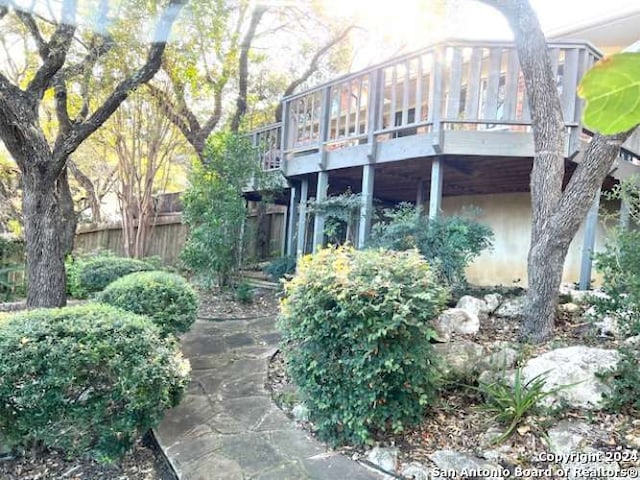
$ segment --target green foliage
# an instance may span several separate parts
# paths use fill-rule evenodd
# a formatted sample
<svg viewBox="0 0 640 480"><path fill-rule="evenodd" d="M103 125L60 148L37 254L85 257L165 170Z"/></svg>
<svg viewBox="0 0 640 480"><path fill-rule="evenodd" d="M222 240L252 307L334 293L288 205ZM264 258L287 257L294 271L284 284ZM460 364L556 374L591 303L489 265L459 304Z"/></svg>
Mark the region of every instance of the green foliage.
<svg viewBox="0 0 640 480"><path fill-rule="evenodd" d="M585 74L578 88L578 94L587 101L582 118L584 125L605 135L611 135L628 131L640 124L640 110L639 106L640 90L640 53L632 53L626 52L609 56L596 63L592 69Z"/></svg>
<svg viewBox="0 0 640 480"><path fill-rule="evenodd" d="M14 296L21 293L24 288L24 264L23 260L24 254L23 242L14 239L10 239L0 236L0 300L4 301L8 301Z"/></svg>
<svg viewBox="0 0 640 480"><path fill-rule="evenodd" d="M160 337L158 328L148 319L105 305L92 304L58 309L39 309L16 314L0 324L0 415L0 430L9 445L30 448L39 446L60 449L70 455L88 453L106 462L120 456L132 447L137 437L159 423L165 410L177 404L188 384L188 363L182 358L175 342Z"/></svg>
<svg viewBox="0 0 640 480"><path fill-rule="evenodd" d="M130 312L147 316L159 327L163 335L176 335L188 331L196 319L198 306L198 295L185 279L176 274L159 271L149 271L132 273L116 280L107 286L105 290L97 295L97 301L117 307Z"/></svg>
<svg viewBox="0 0 640 480"><path fill-rule="evenodd" d="M153 265L141 260L124 257L117 257L107 252L103 252L96 256L90 257L80 257L73 259L69 259L66 264L67 284L67 291L72 297L81 299L86 298L91 294L102 291L112 282L124 276L134 272L147 271L154 269Z"/></svg>
<svg viewBox="0 0 640 480"><path fill-rule="evenodd" d="M405 203L394 209L384 211L384 218L373 226L371 237L370 246L387 248L400 251L415 248L437 269L440 280L455 288L460 288L466 286L465 267L485 249L491 247L493 239L493 233L489 227L475 220L470 215L461 215L431 219L422 214L421 209Z"/></svg>
<svg viewBox="0 0 640 480"><path fill-rule="evenodd" d="M619 327L622 333L629 336L640 334L640 248L640 230L629 228L618 228L611 231L604 250L594 255L597 270L603 275L602 291L607 294L608 298L591 297L590 301L594 306L598 317L613 316L617 318ZM622 183L606 194L606 198L614 200L618 199L624 201L628 207L630 220L636 223L640 222L640 189L638 185L639 177L634 177Z"/></svg>
<svg viewBox="0 0 640 480"><path fill-rule="evenodd" d="M327 237L329 244L338 245L346 242L355 243L355 235L362 199L362 194L352 194L350 190L342 194L328 197L322 201L310 202L309 207L311 212L323 214L325 221L325 225L324 232Z"/></svg>
<svg viewBox="0 0 640 480"><path fill-rule="evenodd" d="M621 332L627 336L640 335L640 248L640 231L615 230L613 237L606 244L604 251L595 254L596 268L603 276L602 290L607 294L609 298L591 297L590 300L594 306L599 317L608 316L616 316Z"/></svg>
<svg viewBox="0 0 640 480"><path fill-rule="evenodd" d="M246 215L246 206L242 194L243 188L249 185L251 181L259 178L260 172L255 150L248 138L242 136L225 133L218 133L209 138L206 149L206 164L194 163L190 177L190 185L183 197L184 209L183 220L189 227L188 237L182 255L183 262L199 279L209 283L216 283L221 286L228 285L238 273L243 239L243 225Z"/></svg>
<svg viewBox="0 0 640 480"><path fill-rule="evenodd" d="M271 262L264 268L264 272L270 276L274 280L278 280L285 277L286 275L290 275L295 272L297 260L295 255L288 255L276 259Z"/></svg>
<svg viewBox="0 0 640 480"><path fill-rule="evenodd" d="M254 294L254 289L249 283L245 282L241 282L236 286L235 291L235 297L237 302L244 304L249 304L253 302Z"/></svg>
<svg viewBox="0 0 640 480"><path fill-rule="evenodd" d="M605 403L609 411L618 412L626 408L630 408L635 410L640 414L640 353L631 349L620 349L621 357L617 364L615 369L602 376L611 382L611 393L605 396Z"/></svg>
<svg viewBox="0 0 640 480"><path fill-rule="evenodd" d="M546 392L544 388L546 383L546 373L535 376L527 382L523 381L521 368L516 368L513 382L501 378L491 383L481 383L477 389L485 397L485 403L481 405L480 409L492 415L493 419L507 426L507 430L502 435L495 439L493 443L499 443L509 437L528 414L535 413L541 400L558 391L566 385Z"/></svg>
<svg viewBox="0 0 640 480"><path fill-rule="evenodd" d="M350 247L339 247L334 249L324 249L300 260L296 275L286 283L279 324L283 334L282 346L291 378L298 386L320 438L335 443L369 444L377 432L401 432L407 426L421 421L424 407L435 398L438 383L435 355L429 342L433 333L427 326L427 322L438 315L445 304L448 291L438 284L431 268L416 251L397 252L380 249L357 251Z"/></svg>

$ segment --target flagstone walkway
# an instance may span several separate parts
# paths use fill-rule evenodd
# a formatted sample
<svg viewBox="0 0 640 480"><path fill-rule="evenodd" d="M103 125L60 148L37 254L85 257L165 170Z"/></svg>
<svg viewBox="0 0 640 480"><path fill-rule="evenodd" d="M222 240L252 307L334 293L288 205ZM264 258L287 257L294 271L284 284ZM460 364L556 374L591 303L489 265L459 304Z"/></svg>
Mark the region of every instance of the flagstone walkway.
<svg viewBox="0 0 640 480"><path fill-rule="evenodd" d="M248 320L231 320L219 322L199 320L182 340L183 350L192 363L192 382L188 393L179 406L168 413L163 422L156 430L156 436L167 457L182 480L305 480L378 480L382 477L359 464L341 455L326 451L325 446L310 437L273 404L265 387L269 358L275 353L279 337L273 316Z"/></svg>

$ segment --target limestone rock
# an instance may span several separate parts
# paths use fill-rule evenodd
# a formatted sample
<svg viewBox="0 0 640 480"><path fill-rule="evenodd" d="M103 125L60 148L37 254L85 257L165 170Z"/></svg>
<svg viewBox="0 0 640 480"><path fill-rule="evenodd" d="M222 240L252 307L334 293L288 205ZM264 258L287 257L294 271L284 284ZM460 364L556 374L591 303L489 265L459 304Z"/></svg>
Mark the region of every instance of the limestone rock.
<svg viewBox="0 0 640 480"><path fill-rule="evenodd" d="M445 344L438 344L434 346L436 353L440 356L444 375L446 376L467 377L477 371L478 364L485 355L485 350L483 346L470 340L460 339L453 342Z"/></svg>
<svg viewBox="0 0 640 480"><path fill-rule="evenodd" d="M618 338L620 334L620 330L617 318L613 316L606 316L599 321L593 323L596 328L597 326L599 337L611 337Z"/></svg>
<svg viewBox="0 0 640 480"><path fill-rule="evenodd" d="M452 333L459 334L476 334L479 330L479 320L478 316L470 313L465 310L457 308L446 309L434 322L433 325L440 339L444 341L449 341Z"/></svg>
<svg viewBox="0 0 640 480"><path fill-rule="evenodd" d="M500 474L503 471L501 467L477 457L467 454L451 450L438 450L429 456L430 460L436 465L440 473L455 471L458 478L473 477L471 472L486 471L490 475L476 478L502 478Z"/></svg>
<svg viewBox="0 0 640 480"><path fill-rule="evenodd" d="M367 460L373 464L386 471L392 473L396 472L398 465L398 448L380 447L375 447L367 453Z"/></svg>
<svg viewBox="0 0 640 480"><path fill-rule="evenodd" d="M484 300L479 299L469 295L465 295L460 298L456 306L456 308L465 310L469 313L478 317L480 321L487 320L489 315L489 308L487 304Z"/></svg>
<svg viewBox="0 0 640 480"><path fill-rule="evenodd" d="M512 347L507 343L506 345L498 349L493 353L486 357L481 359L478 366L478 371L487 371L485 370L496 371L505 370L513 368L518 360L519 354L518 350Z"/></svg>
<svg viewBox="0 0 640 480"><path fill-rule="evenodd" d="M401 472L402 476L406 479L411 480L430 480L430 475L429 471L425 466L418 462L411 462L404 467Z"/></svg>
<svg viewBox="0 0 640 480"><path fill-rule="evenodd" d="M575 303L571 302L559 305L559 309L564 313L571 316L578 315L581 311L581 307Z"/></svg>
<svg viewBox="0 0 640 480"><path fill-rule="evenodd" d="M637 336L630 337L624 340L623 344L627 347L640 349L640 335L635 335Z"/></svg>
<svg viewBox="0 0 640 480"><path fill-rule="evenodd" d="M495 312L495 316L499 318L503 318L508 320L512 320L516 321L521 319L523 315L525 297L515 297L504 300L500 306Z"/></svg>
<svg viewBox="0 0 640 480"><path fill-rule="evenodd" d="M293 408L291 412L295 420L299 422L309 421L309 408L303 403L299 403L301 404L296 404Z"/></svg>
<svg viewBox="0 0 640 480"><path fill-rule="evenodd" d="M501 303L503 298L501 294L497 293L492 293L484 296L484 300L487 306L489 314L493 314L499 307Z"/></svg>
<svg viewBox="0 0 640 480"><path fill-rule="evenodd" d="M591 427L584 422L579 421L563 420L547 431L549 442L549 450L556 455L561 455L573 452L582 452L587 445L587 439Z"/></svg>
<svg viewBox="0 0 640 480"><path fill-rule="evenodd" d="M546 381L544 389L548 391L567 385L573 385L559 390L543 400L548 406L560 401L566 402L572 407L590 409L602 409L603 394L609 392L609 387L596 377L596 374L616 367L619 357L618 351L581 346L572 346L553 350L531 359L526 363L522 371L524 382L529 381L536 376L544 374Z"/></svg>

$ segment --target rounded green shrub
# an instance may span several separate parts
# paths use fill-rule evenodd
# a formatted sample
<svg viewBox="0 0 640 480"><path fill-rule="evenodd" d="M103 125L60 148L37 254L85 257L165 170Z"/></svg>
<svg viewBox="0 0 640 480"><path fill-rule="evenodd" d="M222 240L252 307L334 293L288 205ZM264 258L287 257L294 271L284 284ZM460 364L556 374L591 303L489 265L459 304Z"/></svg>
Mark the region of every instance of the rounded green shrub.
<svg viewBox="0 0 640 480"><path fill-rule="evenodd" d="M196 320L198 304L198 298L197 294L184 278L176 274L159 271L133 273L120 278L109 284L105 290L97 296L97 301L118 307L131 312L148 316L161 330L163 335L183 333L187 331Z"/></svg>
<svg viewBox="0 0 640 480"><path fill-rule="evenodd" d="M295 276L285 284L285 296L282 301L279 325L283 333L283 347L289 373L302 393L320 437L334 444L345 443L359 444L370 443L377 432L400 432L407 426L421 421L425 406L435 398L438 383L436 357L429 341L433 333L427 326L427 322L437 316L446 303L447 290L436 283L434 273L423 257L414 250L401 252L382 250L357 251L348 246L325 250L301 259Z"/></svg>
<svg viewBox="0 0 640 480"><path fill-rule="evenodd" d="M143 271L148 271L155 270L155 267L149 263L141 260L124 257L119 257L107 255L90 258L78 258L72 263L66 264L67 274L68 293L75 298L86 298L91 294L102 291L108 285L115 280L131 273Z"/></svg>
<svg viewBox="0 0 640 480"><path fill-rule="evenodd" d="M30 448L37 446L59 449L70 455L89 453L105 462L125 453L142 433L159 423L165 410L178 403L189 382L189 363L183 359L175 341L160 336L159 330L149 319L105 305L90 304L58 309L39 309L16 314L0 324L0 430L9 445Z"/></svg>

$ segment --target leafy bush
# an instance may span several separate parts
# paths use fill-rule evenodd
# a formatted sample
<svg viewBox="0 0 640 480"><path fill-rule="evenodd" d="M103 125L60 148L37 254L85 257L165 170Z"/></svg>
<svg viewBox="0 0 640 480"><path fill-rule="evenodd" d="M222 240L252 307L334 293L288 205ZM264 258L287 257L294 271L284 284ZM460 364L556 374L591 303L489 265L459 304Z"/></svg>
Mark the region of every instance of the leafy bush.
<svg viewBox="0 0 640 480"><path fill-rule="evenodd" d="M292 275L295 271L297 260L295 255L288 255L276 259L271 262L264 268L264 272L270 276L274 280L278 280L285 277L285 275Z"/></svg>
<svg viewBox="0 0 640 480"><path fill-rule="evenodd" d="M71 455L90 453L102 460L108 461L125 453L141 433L158 424L165 410L177 404L188 383L188 362L184 361L174 341L160 337L158 328L148 319L105 305L92 304L58 309L38 309L17 314L0 324L0 429L9 445L30 448L38 446L60 449Z"/></svg>
<svg viewBox="0 0 640 480"><path fill-rule="evenodd" d="M636 413L640 412L640 352L627 348L619 350L621 357L614 370L603 375L603 378L611 381L611 393L605 397L605 403L608 409L614 412L618 412L625 408L631 408L636 410Z"/></svg>
<svg viewBox="0 0 640 480"><path fill-rule="evenodd" d="M485 249L492 245L493 233L490 228L467 215L444 217L430 219L423 215L420 209L408 204L402 204L392 210L385 210L384 219L373 225L370 246L386 248L399 251L416 248L438 272L439 278L450 286L458 288L466 285L465 267Z"/></svg>
<svg viewBox="0 0 640 480"><path fill-rule="evenodd" d="M194 272L198 278L206 283L216 283L221 286L228 285L237 274L243 241L243 225L246 215L245 201L242 195L243 189L260 174L260 170L254 148L248 138L242 136L219 133L210 137L205 150L207 161L203 164L199 162L194 163L189 180L190 184L183 197L184 209L184 221L189 227L188 237L181 256L187 268Z"/></svg>
<svg viewBox="0 0 640 480"><path fill-rule="evenodd" d="M424 406L433 400L437 387L435 355L429 342L433 332L427 327L427 322L439 314L445 303L448 291L438 284L430 267L416 251L397 252L382 250L357 251L350 247L339 247L335 249L324 249L300 261L296 275L286 283L279 325L283 333L283 347L289 373L299 388L320 437L333 443L369 443L377 432L400 432L408 425L421 421Z"/></svg>
<svg viewBox="0 0 640 480"><path fill-rule="evenodd" d="M135 272L155 270L153 265L141 260L124 257L118 257L103 253L94 257L80 257L68 262L66 266L67 276L67 289L69 294L75 298L86 298L91 294L102 291L108 285L115 280L131 273Z"/></svg>
<svg viewBox="0 0 640 480"><path fill-rule="evenodd" d="M602 289L610 298L591 298L599 316L611 315L617 317L619 326L624 334L631 336L640 334L640 247L640 232L620 230L614 233L612 240L607 243L604 251L595 254L596 267L603 275L603 282Z"/></svg>
<svg viewBox="0 0 640 480"><path fill-rule="evenodd" d="M158 271L132 273L114 281L101 293L97 297L97 301L117 307L130 312L147 316L161 329L163 335L176 334L188 331L196 319L198 306L198 295L185 279L176 274Z"/></svg>
<svg viewBox="0 0 640 480"><path fill-rule="evenodd" d="M8 302L11 298L24 292L25 287L24 282L24 246L22 242L16 239L6 238L0 235L0 299Z"/></svg>
<svg viewBox="0 0 640 480"><path fill-rule="evenodd" d="M248 282L242 282L236 286L235 291L235 297L237 302L244 304L249 304L253 302L254 294L254 289Z"/></svg>

